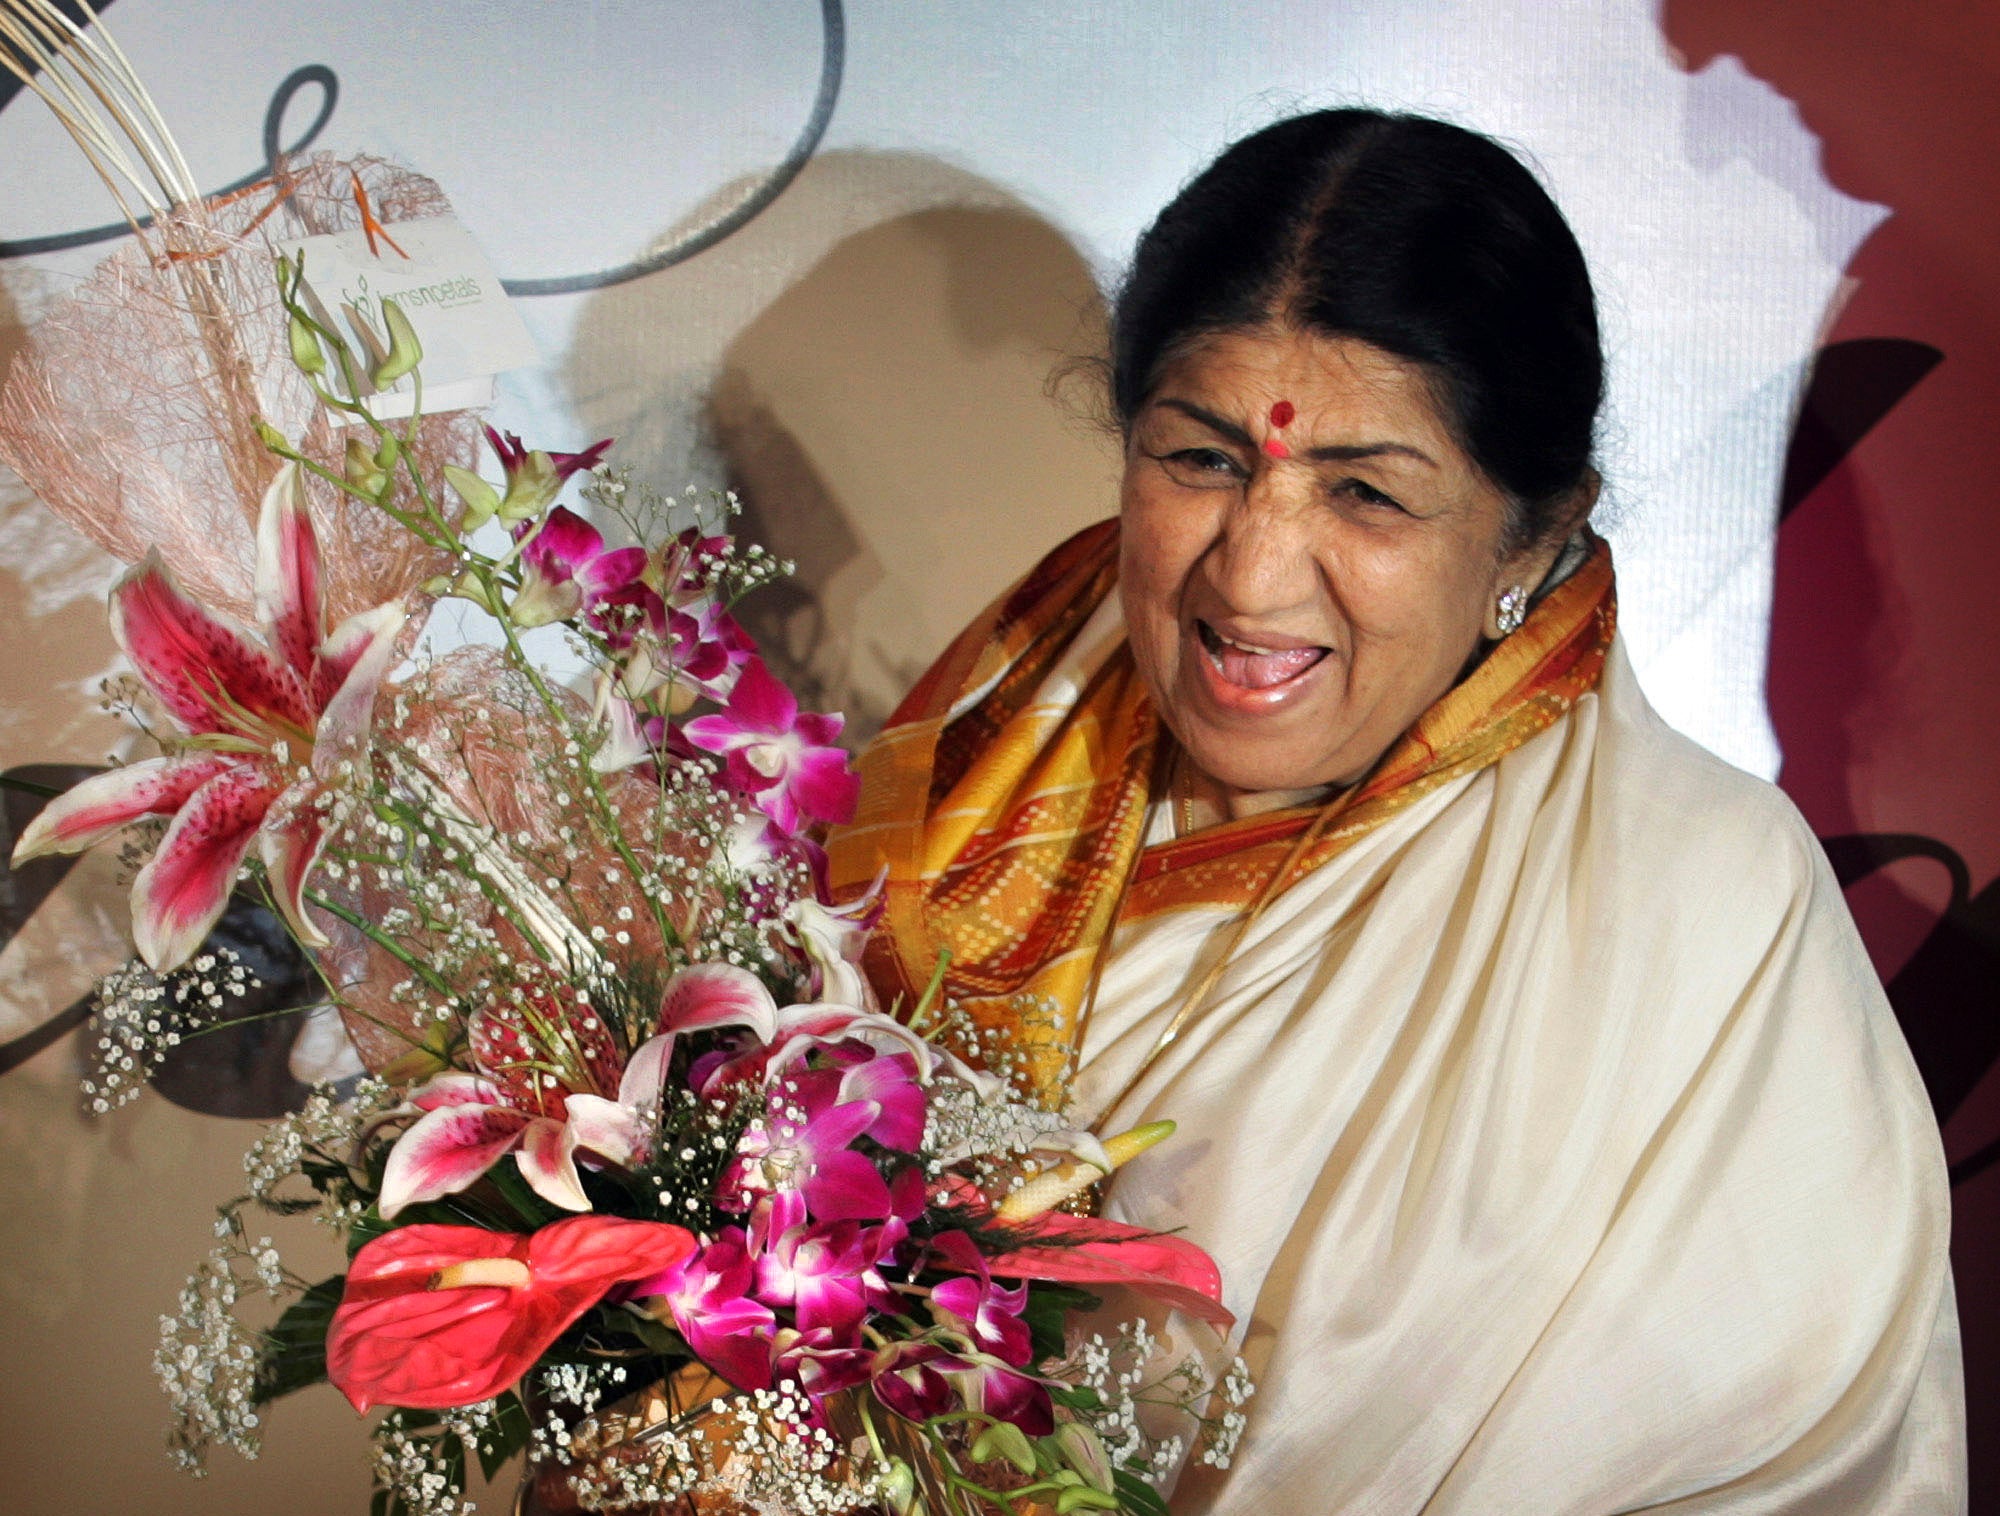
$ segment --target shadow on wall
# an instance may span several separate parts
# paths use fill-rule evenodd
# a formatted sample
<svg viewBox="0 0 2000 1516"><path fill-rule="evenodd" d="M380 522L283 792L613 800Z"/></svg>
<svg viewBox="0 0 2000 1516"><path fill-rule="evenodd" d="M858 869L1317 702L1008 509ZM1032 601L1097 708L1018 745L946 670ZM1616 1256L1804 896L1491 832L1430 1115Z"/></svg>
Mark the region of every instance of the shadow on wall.
<svg viewBox="0 0 2000 1516"><path fill-rule="evenodd" d="M856 742L870 736L949 637L1059 539L1115 509L1116 448L1078 400L1051 396L1051 376L1103 347L1104 303L1084 259L1058 230L987 183L922 157L844 153L816 161L774 209L716 253L595 297L580 320L568 374L591 434L619 434L640 478L672 464L679 408L692 402L700 430L690 451L743 500L739 532L797 563L796 577L745 602L742 615L775 668L811 707L845 710ZM705 366L686 355L685 325L732 320L747 282L774 265L801 271L743 317ZM635 333L685 345L649 361L635 352Z"/></svg>
<svg viewBox="0 0 2000 1516"><path fill-rule="evenodd" d="M1849 262L1853 293L1832 321L1794 437L1776 563L1768 703L1786 756L1780 780L1824 840L1926 1080L1954 1166L1954 1256L1964 1332L1973 1511L2000 1511L2000 1278L1989 1263L2000 1237L2000 799L1991 755L2000 744L2000 691L1991 674L2000 645L2000 517L1994 510L2000 448L1990 409L2000 386L2000 170L1992 156L2000 34L1989 6L1886 7L1858 0L1802 8L1779 0L1666 0L1659 24L1690 70L1701 73L1732 54L1794 104L1823 145L1823 172L1848 194L1886 205L1892 212Z"/></svg>

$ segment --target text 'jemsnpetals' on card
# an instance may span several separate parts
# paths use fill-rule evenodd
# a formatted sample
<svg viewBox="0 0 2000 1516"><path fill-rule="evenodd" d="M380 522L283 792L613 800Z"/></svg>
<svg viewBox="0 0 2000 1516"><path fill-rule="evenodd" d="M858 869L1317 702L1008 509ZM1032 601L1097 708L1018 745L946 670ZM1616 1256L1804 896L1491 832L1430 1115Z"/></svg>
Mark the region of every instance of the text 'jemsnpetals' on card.
<svg viewBox="0 0 2000 1516"><path fill-rule="evenodd" d="M378 392L365 374L387 353L389 340L380 302L392 298L408 318L422 346L422 405L429 414L484 405L491 400L494 375L540 361L532 337L475 243L454 217L441 216L389 224L388 237L359 228L283 244L280 250L301 262L302 292L317 318L348 341L360 361L360 399L380 420L410 415L416 402L415 387L407 377Z"/></svg>

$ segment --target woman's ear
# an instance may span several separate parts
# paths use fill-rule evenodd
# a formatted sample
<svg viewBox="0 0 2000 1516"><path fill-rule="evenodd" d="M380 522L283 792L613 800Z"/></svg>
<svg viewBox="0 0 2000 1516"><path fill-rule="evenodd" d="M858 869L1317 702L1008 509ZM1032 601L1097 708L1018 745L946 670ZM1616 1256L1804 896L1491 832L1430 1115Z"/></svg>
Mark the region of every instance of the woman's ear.
<svg viewBox="0 0 2000 1516"><path fill-rule="evenodd" d="M1484 616L1484 633L1488 640L1499 640L1518 628L1526 612L1529 601L1547 577L1574 534L1587 522L1601 491L1601 476L1592 468L1553 513L1546 532L1530 544L1508 555L1502 562Z"/></svg>

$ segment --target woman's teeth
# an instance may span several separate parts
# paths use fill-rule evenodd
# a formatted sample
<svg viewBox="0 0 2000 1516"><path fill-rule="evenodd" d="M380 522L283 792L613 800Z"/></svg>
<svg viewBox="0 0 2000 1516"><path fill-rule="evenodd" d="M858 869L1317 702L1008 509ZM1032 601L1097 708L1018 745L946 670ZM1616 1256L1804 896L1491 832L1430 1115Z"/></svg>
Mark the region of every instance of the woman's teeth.
<svg viewBox="0 0 2000 1516"><path fill-rule="evenodd" d="M1226 683L1253 689L1271 688L1296 677L1322 659L1329 650L1323 647L1308 647L1274 650L1225 637L1204 621L1196 621L1197 631L1205 653L1212 666Z"/></svg>

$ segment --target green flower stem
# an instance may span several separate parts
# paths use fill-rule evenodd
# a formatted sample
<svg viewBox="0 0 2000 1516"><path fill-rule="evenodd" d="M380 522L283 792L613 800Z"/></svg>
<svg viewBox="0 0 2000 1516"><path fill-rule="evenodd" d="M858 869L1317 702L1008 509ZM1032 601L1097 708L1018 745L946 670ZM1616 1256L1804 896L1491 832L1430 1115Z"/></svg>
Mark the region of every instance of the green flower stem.
<svg viewBox="0 0 2000 1516"><path fill-rule="evenodd" d="M681 938L666 915L664 903L646 886L644 871L631 849L599 775L587 761L578 765L608 839L649 908L663 941L670 950L682 946ZM543 678L539 669L524 654L512 618L503 615L495 618L501 628L511 661L523 672L553 721L582 749L583 734L574 727L568 713Z"/></svg>
<svg viewBox="0 0 2000 1516"><path fill-rule="evenodd" d="M434 970L360 915L316 892L306 892L306 900L362 933L368 940L408 968L438 994L456 998L451 988ZM421 1045L396 1028L384 1028L397 1031L414 1045Z"/></svg>
<svg viewBox="0 0 2000 1516"><path fill-rule="evenodd" d="M531 944L546 962L565 956L558 943L544 941L542 935L528 920L511 896L484 872L465 842L435 828L417 816L410 821L441 851L463 858L468 867L460 872L467 877L491 907Z"/></svg>

